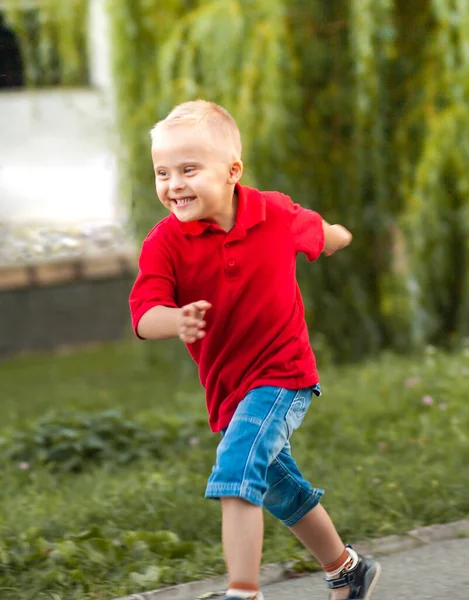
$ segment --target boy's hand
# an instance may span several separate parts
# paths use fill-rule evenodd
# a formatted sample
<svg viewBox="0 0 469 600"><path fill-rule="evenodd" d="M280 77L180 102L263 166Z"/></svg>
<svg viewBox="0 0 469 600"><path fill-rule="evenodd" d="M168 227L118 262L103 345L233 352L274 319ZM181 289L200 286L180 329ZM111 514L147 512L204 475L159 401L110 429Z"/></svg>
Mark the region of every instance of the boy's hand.
<svg viewBox="0 0 469 600"><path fill-rule="evenodd" d="M324 221L323 220L323 225L325 237L324 255L330 256L339 250L344 248L350 244L352 240L352 234L346 228L339 224L331 225Z"/></svg>
<svg viewBox="0 0 469 600"><path fill-rule="evenodd" d="M198 301L182 307L178 321L178 336L184 343L189 344L193 343L197 340L203 338L206 334L204 328L206 325L204 318L207 310L211 308L212 305L206 301Z"/></svg>

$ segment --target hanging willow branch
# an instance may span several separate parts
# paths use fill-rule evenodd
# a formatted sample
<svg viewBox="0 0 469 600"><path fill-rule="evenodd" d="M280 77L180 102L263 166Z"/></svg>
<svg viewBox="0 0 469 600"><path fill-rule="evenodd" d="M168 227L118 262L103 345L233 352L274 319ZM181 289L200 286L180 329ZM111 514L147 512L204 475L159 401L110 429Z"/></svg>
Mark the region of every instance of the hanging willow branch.
<svg viewBox="0 0 469 600"><path fill-rule="evenodd" d="M8 24L18 37L25 69L26 82L30 87L54 85L82 85L87 82L88 66L87 39L87 18L88 0L37 0L33 1L15 0L5 0L5 12Z"/></svg>
<svg viewBox="0 0 469 600"><path fill-rule="evenodd" d="M147 132L156 121L164 117L175 104L200 97L220 103L233 113L239 124L243 137L244 159L247 166L245 180L254 183L257 164L265 164L269 157L282 156L283 145L278 143L295 115L291 111L298 88L296 70L283 0L217 0L192 2L174 1L165 3L164 9L159 3L134 2L131 6L126 0L116 0L111 12L120 127L126 141L126 154L123 166L134 183L130 191L133 218L139 238L159 216L150 171L143 174L148 165L141 159L149 155ZM139 65L138 69L128 67L135 64Z"/></svg>
<svg viewBox="0 0 469 600"><path fill-rule="evenodd" d="M223 105L235 115L243 135L246 164L250 164L253 152L273 148L289 122L288 108L292 92L296 86L295 71L291 42L286 26L284 1L280 0L257 0L249 3L237 0L216 0L202 3L176 21L173 31L162 45L158 53L159 74L165 111L176 103L203 96Z"/></svg>
<svg viewBox="0 0 469 600"><path fill-rule="evenodd" d="M413 343L419 345L429 340L439 341L446 336L467 335L469 328L467 321L469 306L469 250L467 233L469 228L469 154L468 140L469 130L469 3L457 2L457 12L451 0L435 0L432 4L435 29L429 37L427 51L432 59L427 61L421 102L412 109L412 124L420 126L420 151L413 165L408 154L402 156L403 169L406 173L403 184L406 203L402 220L408 238L409 252L408 290L412 309L410 315ZM400 135L405 139L407 134L401 131Z"/></svg>
<svg viewBox="0 0 469 600"><path fill-rule="evenodd" d="M243 135L248 176L244 182L287 192L299 203L320 211L326 219L350 226L355 234L353 246L330 261L318 261L313 270L298 266L308 317L315 333L322 334L337 356L358 358L387 346L405 348L468 334L469 288L469 148L469 4L468 0L182 0L115 0L107 3L111 25L122 178L120 192L128 201L138 239L164 214L156 199L149 153L149 129L177 103L200 97L225 105L237 119ZM8 16L21 41L30 84L82 82L86 66L86 0L38 0L39 10L32 14L20 10L21 0L10 0Z"/></svg>
<svg viewBox="0 0 469 600"><path fill-rule="evenodd" d="M315 325L345 354L358 356L389 343L406 348L412 340L428 341L431 329L418 336L425 313L442 310L439 300L425 310L423 298L433 294L422 278L421 261L406 242L399 220L400 211L408 212L416 187L415 174L421 171L426 150L436 138L432 133L434 115L454 101L468 80L461 66L467 63L467 15L462 0L450 10L450 0L436 0L430 14L428 1L342 0L331 4L321 0L311 0L306 8L302 2L213 0L168 3L164 10L142 1L130 5L122 0L112 10L116 34L120 82L123 131L128 130L132 155L128 161L135 181L143 183L132 189L134 217L142 234L158 218L150 172L141 158L148 152L146 134L152 123L177 103L200 96L224 104L239 121L245 143L247 164L262 187L280 186L297 200L353 227L356 241L348 254L337 258L334 269L319 264L305 304ZM413 223L410 238L416 237L416 220L406 218L404 223ZM139 65L139 69L126 69L126 62ZM460 20L455 23L454 8L459 8ZM443 57L434 56L444 45ZM442 331L447 325L436 319ZM318 31L329 33L320 39Z"/></svg>

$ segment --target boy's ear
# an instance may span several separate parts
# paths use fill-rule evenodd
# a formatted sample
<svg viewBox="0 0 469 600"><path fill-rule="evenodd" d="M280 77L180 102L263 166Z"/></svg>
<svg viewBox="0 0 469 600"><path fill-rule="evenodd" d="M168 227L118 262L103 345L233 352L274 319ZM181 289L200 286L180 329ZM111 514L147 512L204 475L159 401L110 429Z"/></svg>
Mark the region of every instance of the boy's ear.
<svg viewBox="0 0 469 600"><path fill-rule="evenodd" d="M243 171L243 164L241 160L235 160L237 161L233 162L230 168L229 177L228 183L232 184L236 184L240 179L242 175Z"/></svg>

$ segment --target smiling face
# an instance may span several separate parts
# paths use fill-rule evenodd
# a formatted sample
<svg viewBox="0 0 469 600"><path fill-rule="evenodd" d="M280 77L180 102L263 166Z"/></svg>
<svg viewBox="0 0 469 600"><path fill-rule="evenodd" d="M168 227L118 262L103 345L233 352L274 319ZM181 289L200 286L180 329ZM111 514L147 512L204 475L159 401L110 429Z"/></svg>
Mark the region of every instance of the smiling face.
<svg viewBox="0 0 469 600"><path fill-rule="evenodd" d="M192 121L183 121L176 123L161 122L153 132L152 157L155 172L156 190L160 202L182 222L201 220L208 220L216 223L225 230L230 230L234 223L236 208L234 201L234 187L242 173L242 163L231 150L229 142L209 125Z"/></svg>

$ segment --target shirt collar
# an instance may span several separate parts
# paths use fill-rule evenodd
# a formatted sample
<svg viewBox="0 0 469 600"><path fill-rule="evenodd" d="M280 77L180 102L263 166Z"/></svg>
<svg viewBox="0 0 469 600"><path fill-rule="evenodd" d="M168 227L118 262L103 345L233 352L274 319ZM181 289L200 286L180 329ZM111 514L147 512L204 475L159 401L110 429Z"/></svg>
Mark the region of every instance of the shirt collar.
<svg viewBox="0 0 469 600"><path fill-rule="evenodd" d="M248 229L264 221L266 217L265 199L259 191L253 188L243 186L238 183L235 187L238 197L238 204L235 222L233 229L228 234L233 234L236 239L241 239L245 237ZM187 235L198 236L202 234L209 229L219 230L218 226L209 222L203 221L192 221L187 223L179 221L175 215L171 215L175 219L183 233Z"/></svg>

